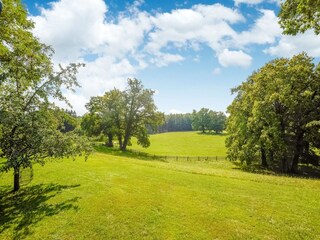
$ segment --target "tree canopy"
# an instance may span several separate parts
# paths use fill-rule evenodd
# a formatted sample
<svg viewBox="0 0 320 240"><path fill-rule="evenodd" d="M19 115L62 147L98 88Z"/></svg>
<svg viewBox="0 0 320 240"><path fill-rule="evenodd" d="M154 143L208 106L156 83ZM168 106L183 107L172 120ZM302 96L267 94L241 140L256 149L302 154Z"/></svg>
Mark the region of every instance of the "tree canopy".
<svg viewBox="0 0 320 240"><path fill-rule="evenodd" d="M303 33L309 29L313 29L316 34L320 34L320 0L287 0L281 4L281 9L279 15L279 22L284 31L285 34L295 35L298 33Z"/></svg>
<svg viewBox="0 0 320 240"><path fill-rule="evenodd" d="M138 143L144 147L148 147L150 144L148 130L149 127L156 129L163 121L163 113L157 112L157 108L154 102L153 97L154 91L149 89L145 89L140 81L136 79L128 79L128 86L126 90L122 91L116 89L106 92L102 97L92 97L90 101L86 106L89 112L86 115L82 123L82 127L89 133L96 135L102 133L108 136L108 146L112 146L112 141L115 136L118 141L121 150L125 151L132 137L137 137ZM95 121L94 126L88 123Z"/></svg>
<svg viewBox="0 0 320 240"><path fill-rule="evenodd" d="M193 130L199 130L205 133L205 131L214 131L217 133L221 133L225 128L225 124L226 118L225 114L221 112L217 112L210 110L207 108L203 108L198 111L194 110L193 109L192 118L192 126Z"/></svg>
<svg viewBox="0 0 320 240"><path fill-rule="evenodd" d="M14 170L14 191L19 190L19 178L21 168L32 167L33 163L44 164L47 159L75 156L84 152L89 153L89 146L87 142L73 132L63 133L62 128L63 111L57 108L50 100L51 98L68 102L62 93L61 87L69 89L79 86L75 77L80 64L71 64L65 67L60 67L58 71L54 71L54 67L51 61L52 49L39 41L32 33L33 23L27 19L27 14L20 2L15 0L8 0L5 5L6 9L0 16L0 134L0 143L1 155L7 161L0 167L0 171Z"/></svg>
<svg viewBox="0 0 320 240"><path fill-rule="evenodd" d="M298 162L318 164L319 160L317 153L320 143L320 84L319 80L320 72L320 65L315 65L312 58L303 53L290 59L284 58L279 58L268 63L256 72L251 75L248 80L232 91L238 94L235 99L227 109L230 114L227 124L227 130L230 134L227 139L226 144L228 151L228 157L232 160L240 160L249 164L252 162L259 162L266 167L279 167L284 172L296 172L298 169Z"/></svg>

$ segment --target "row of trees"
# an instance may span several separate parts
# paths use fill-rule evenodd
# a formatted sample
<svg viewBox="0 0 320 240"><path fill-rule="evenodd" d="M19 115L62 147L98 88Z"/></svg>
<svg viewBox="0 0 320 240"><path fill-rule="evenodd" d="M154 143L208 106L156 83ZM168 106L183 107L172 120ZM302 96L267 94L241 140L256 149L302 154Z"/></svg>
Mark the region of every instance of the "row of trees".
<svg viewBox="0 0 320 240"><path fill-rule="evenodd" d="M263 167L278 166L284 172L296 172L298 168L298 163L312 163L316 165L320 162L317 154L320 144L320 64L315 65L312 58L303 53L290 58L279 58L268 63L263 67L251 75L248 80L232 91L238 95L228 109L230 116L228 120L227 130L229 134L226 144L228 148L228 157L232 160L240 160L247 163L260 161Z"/></svg>
<svg viewBox="0 0 320 240"><path fill-rule="evenodd" d="M13 169L14 175L14 192L20 188L20 173L22 168L32 168L34 163L44 164L47 159L60 158L79 155L84 152L89 155L90 149L88 142L73 131L67 131L64 124L70 122L67 115L53 104L50 99L66 100L61 91L62 87L70 89L79 86L75 76L81 64L71 64L65 67L61 67L55 72L51 59L53 49L41 43L32 35L33 24L27 17L27 13L19 1L15 0L6 0L5 9L0 16L0 157L5 159L4 163L0 165L0 172Z"/></svg>
<svg viewBox="0 0 320 240"><path fill-rule="evenodd" d="M175 114L165 115L165 120L164 124L159 127L158 128L157 132L165 132L186 131L190 131L194 130L203 132L209 131L209 132L213 131L216 133L221 133L224 129L225 131L226 115L222 112L217 112L210 110L206 108L202 108L202 109L198 111L194 110L192 113L180 114Z"/></svg>
<svg viewBox="0 0 320 240"><path fill-rule="evenodd" d="M137 137L138 143L144 147L148 147L150 143L149 139L148 128L156 129L160 125L163 123L164 117L162 113L158 112L153 99L154 90L145 89L140 81L136 79L128 79L128 86L126 90L122 91L116 89L106 92L102 97L92 97L86 107L90 113L84 115L81 125L85 132L90 136L94 136L102 133L108 137L107 146L113 147L113 139L116 138L119 144L121 150L125 151L132 137Z"/></svg>
<svg viewBox="0 0 320 240"><path fill-rule="evenodd" d="M188 113L184 114L173 114L165 115L165 119L164 124L158 127L157 132L161 133L166 132L188 131L192 131L192 114Z"/></svg>

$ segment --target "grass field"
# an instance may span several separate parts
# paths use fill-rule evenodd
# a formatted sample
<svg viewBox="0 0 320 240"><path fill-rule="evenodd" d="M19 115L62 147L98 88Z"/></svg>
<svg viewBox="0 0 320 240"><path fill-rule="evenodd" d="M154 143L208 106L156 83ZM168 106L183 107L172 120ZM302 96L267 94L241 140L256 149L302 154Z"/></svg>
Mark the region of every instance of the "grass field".
<svg viewBox="0 0 320 240"><path fill-rule="evenodd" d="M0 239L320 239L320 190L320 180L315 180L255 174L242 171L228 161L199 162L139 160L133 158L117 156L96 152L86 162L81 158L74 161L66 159L60 162L50 162L45 167L35 166L34 180L15 195L9 193L12 187L12 173L0 174Z"/></svg>
<svg viewBox="0 0 320 240"><path fill-rule="evenodd" d="M151 154L161 155L178 156L225 156L226 153L225 142L226 135L203 134L199 132L172 132L168 133L156 134L150 136L150 140L151 144L149 148L145 149L135 143L137 142L133 140L133 146L129 147L129 149L132 149L145 152Z"/></svg>

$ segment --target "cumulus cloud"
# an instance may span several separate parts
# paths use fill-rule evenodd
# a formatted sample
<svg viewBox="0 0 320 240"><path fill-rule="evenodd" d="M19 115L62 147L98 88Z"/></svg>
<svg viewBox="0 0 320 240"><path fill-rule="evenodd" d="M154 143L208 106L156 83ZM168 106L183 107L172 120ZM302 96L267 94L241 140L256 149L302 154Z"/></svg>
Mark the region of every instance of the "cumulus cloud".
<svg viewBox="0 0 320 240"><path fill-rule="evenodd" d="M274 43L277 37L280 36L282 31L278 23L278 19L274 12L270 10L266 10L262 9L261 12L262 16L256 20L249 30L244 31L236 35L232 41L232 45L242 47L240 46L245 46L251 44L270 44Z"/></svg>
<svg viewBox="0 0 320 240"><path fill-rule="evenodd" d="M149 34L149 41L145 48L147 52L151 53L151 54L159 52L162 48L166 47L169 43L173 43L177 46L184 46L189 44L193 46L198 42L207 44L214 49L218 49L226 37L231 37L237 33L231 28L230 24L244 21L244 17L238 12L230 8L225 7L220 4L214 4L212 5L196 5L191 8L193 9L181 9L175 10L170 13L161 13L151 18L152 22L155 27L155 30Z"/></svg>
<svg viewBox="0 0 320 240"><path fill-rule="evenodd" d="M169 64L179 62L184 60L184 57L180 56L182 55L166 53L159 53L161 52L154 54L154 58L151 59L151 63L152 63L159 67L163 67L169 65Z"/></svg>
<svg viewBox="0 0 320 240"><path fill-rule="evenodd" d="M319 35L315 35L313 31L309 30L304 33L305 34L300 34L295 36L283 35L277 43L277 44L264 50L265 53L275 56L282 57L291 57L303 51L307 52L310 56L316 57L320 57L320 37Z"/></svg>
<svg viewBox="0 0 320 240"><path fill-rule="evenodd" d="M52 2L49 9L40 8L41 15L32 17L32 19L35 23L35 34L44 42L52 46L56 50L55 58L59 61L74 61L82 55L82 51L94 49L99 45L103 43L102 31L104 27L104 16L107 11L107 7L102 0L91 0L89 5L87 0L62 0L57 2Z"/></svg>
<svg viewBox="0 0 320 240"><path fill-rule="evenodd" d="M218 59L220 64L225 67L233 66L248 67L250 66L252 61L252 57L241 50L237 51L231 51L227 49L225 49L219 54L218 55Z"/></svg>

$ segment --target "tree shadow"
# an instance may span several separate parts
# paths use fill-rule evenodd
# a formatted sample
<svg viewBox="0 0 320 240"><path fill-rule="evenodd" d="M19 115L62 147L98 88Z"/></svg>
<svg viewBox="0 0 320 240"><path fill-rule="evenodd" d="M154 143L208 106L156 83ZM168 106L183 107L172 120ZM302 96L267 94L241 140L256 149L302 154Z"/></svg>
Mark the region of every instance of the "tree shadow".
<svg viewBox="0 0 320 240"><path fill-rule="evenodd" d="M61 212L71 210L78 211L78 206L74 205L80 198L76 197L54 204L48 202L64 190L78 187L79 185L72 185L44 184L40 184L38 185L21 188L17 193L13 193L6 187L0 191L0 234L10 227L13 231L14 239L21 239L31 234L33 232L31 227L46 217L48 217L59 214Z"/></svg>
<svg viewBox="0 0 320 240"><path fill-rule="evenodd" d="M103 153L110 155L119 156L128 158L132 158L140 160L149 161L159 161L166 162L165 157L166 156L162 156L150 154L143 152L134 150L130 150L122 151L116 148L113 148L107 147L103 145L94 145L94 149L98 152Z"/></svg>
<svg viewBox="0 0 320 240"><path fill-rule="evenodd" d="M316 167L316 166L300 164L298 167L298 171L295 173L283 173L280 169L280 167L276 165L269 169L261 167L261 165L257 164L248 165L242 164L239 162L233 162L234 166L235 165L234 169L240 170L246 172L257 174L271 175L280 176L295 177L299 178L320 179L320 167Z"/></svg>
<svg viewBox="0 0 320 240"><path fill-rule="evenodd" d="M213 131L209 132L199 132L196 134L203 135L218 136L227 136L228 134L224 132L220 133L217 133Z"/></svg>

